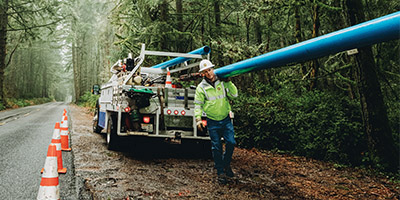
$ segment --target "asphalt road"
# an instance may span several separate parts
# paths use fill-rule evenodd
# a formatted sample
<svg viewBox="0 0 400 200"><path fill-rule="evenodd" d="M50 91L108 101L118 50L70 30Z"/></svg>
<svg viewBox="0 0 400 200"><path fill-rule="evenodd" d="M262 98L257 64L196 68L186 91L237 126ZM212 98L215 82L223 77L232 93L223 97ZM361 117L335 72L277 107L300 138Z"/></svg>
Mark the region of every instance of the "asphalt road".
<svg viewBox="0 0 400 200"><path fill-rule="evenodd" d="M51 141L55 123L62 119L63 109L67 109L67 103L53 102L45 104L4 111L0 112L0 199L36 199L40 184L41 178L40 170L44 167L48 146ZM76 199L73 159L73 152L63 152L63 166L67 168L67 175L60 175L60 193L61 199Z"/></svg>

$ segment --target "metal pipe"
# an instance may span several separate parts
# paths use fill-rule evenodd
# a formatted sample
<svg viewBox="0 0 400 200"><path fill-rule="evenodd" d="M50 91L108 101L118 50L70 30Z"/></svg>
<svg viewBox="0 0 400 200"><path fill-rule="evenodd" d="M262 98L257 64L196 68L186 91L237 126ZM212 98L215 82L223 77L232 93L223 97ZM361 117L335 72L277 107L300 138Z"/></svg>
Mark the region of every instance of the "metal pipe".
<svg viewBox="0 0 400 200"><path fill-rule="evenodd" d="M162 63L153 66L150 68L158 68L165 69L172 66L182 63L191 59L192 58L178 57L173 59L172 59ZM205 46L198 49L194 50L190 52L187 53L189 54L196 54L205 55L209 54L211 50L209 46Z"/></svg>
<svg viewBox="0 0 400 200"><path fill-rule="evenodd" d="M385 16L337 31L299 43L277 50L252 58L248 59L222 67L215 70L215 74L220 78L224 78L259 70L283 66L288 64L302 62L318 58L343 51L367 46L378 43L392 40L400 38L400 11Z"/></svg>

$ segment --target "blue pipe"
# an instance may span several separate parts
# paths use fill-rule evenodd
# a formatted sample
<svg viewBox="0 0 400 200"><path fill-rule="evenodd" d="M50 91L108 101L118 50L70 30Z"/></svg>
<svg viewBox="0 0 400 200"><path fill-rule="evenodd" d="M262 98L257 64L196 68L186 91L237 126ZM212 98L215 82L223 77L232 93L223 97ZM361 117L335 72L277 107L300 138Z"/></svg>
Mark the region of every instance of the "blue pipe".
<svg viewBox="0 0 400 200"><path fill-rule="evenodd" d="M283 66L288 64L302 62L318 58L343 51L368 46L377 43L388 41L400 38L400 11L385 16L337 31L299 43L280 49L252 58L248 59L222 67L215 70L216 75L221 78L225 78L254 71L259 70Z"/></svg>
<svg viewBox="0 0 400 200"><path fill-rule="evenodd" d="M168 67L169 67L182 63L191 59L192 58L178 57L173 59L172 59L162 63L153 66L150 68L159 68L164 69ZM209 46L205 46L198 49L192 51L187 54L196 54L205 55L209 54L211 50Z"/></svg>

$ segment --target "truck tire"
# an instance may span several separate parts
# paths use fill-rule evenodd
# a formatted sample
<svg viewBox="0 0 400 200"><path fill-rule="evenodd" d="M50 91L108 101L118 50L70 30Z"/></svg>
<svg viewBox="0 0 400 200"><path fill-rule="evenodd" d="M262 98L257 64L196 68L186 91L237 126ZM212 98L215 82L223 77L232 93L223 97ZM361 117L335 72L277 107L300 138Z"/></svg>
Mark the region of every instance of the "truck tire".
<svg viewBox="0 0 400 200"><path fill-rule="evenodd" d="M108 120L108 124L107 137L107 146L108 150L118 150L119 137L117 134L117 119L116 115L111 115Z"/></svg>
<svg viewBox="0 0 400 200"><path fill-rule="evenodd" d="M97 100L94 116L93 125L92 124L93 128L93 132L97 133L101 133L101 132L103 128L98 125L99 117L100 110L99 109L99 104Z"/></svg>

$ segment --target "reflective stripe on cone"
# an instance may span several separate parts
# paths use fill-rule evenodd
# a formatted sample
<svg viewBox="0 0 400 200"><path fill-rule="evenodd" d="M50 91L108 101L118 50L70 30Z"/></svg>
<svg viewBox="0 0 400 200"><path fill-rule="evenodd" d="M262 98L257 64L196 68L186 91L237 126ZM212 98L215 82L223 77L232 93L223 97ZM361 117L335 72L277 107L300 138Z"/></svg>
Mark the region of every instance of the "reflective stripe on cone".
<svg viewBox="0 0 400 200"><path fill-rule="evenodd" d="M68 125L68 119L69 118L65 117L66 120L62 121L61 124L60 128L61 144L61 150L64 151L71 151L71 148L69 148L69 142Z"/></svg>
<svg viewBox="0 0 400 200"><path fill-rule="evenodd" d="M58 174L57 169L57 158L56 147L54 144L50 144L48 148L48 151L41 180L37 198L38 200L47 199L60 199L59 182Z"/></svg>

